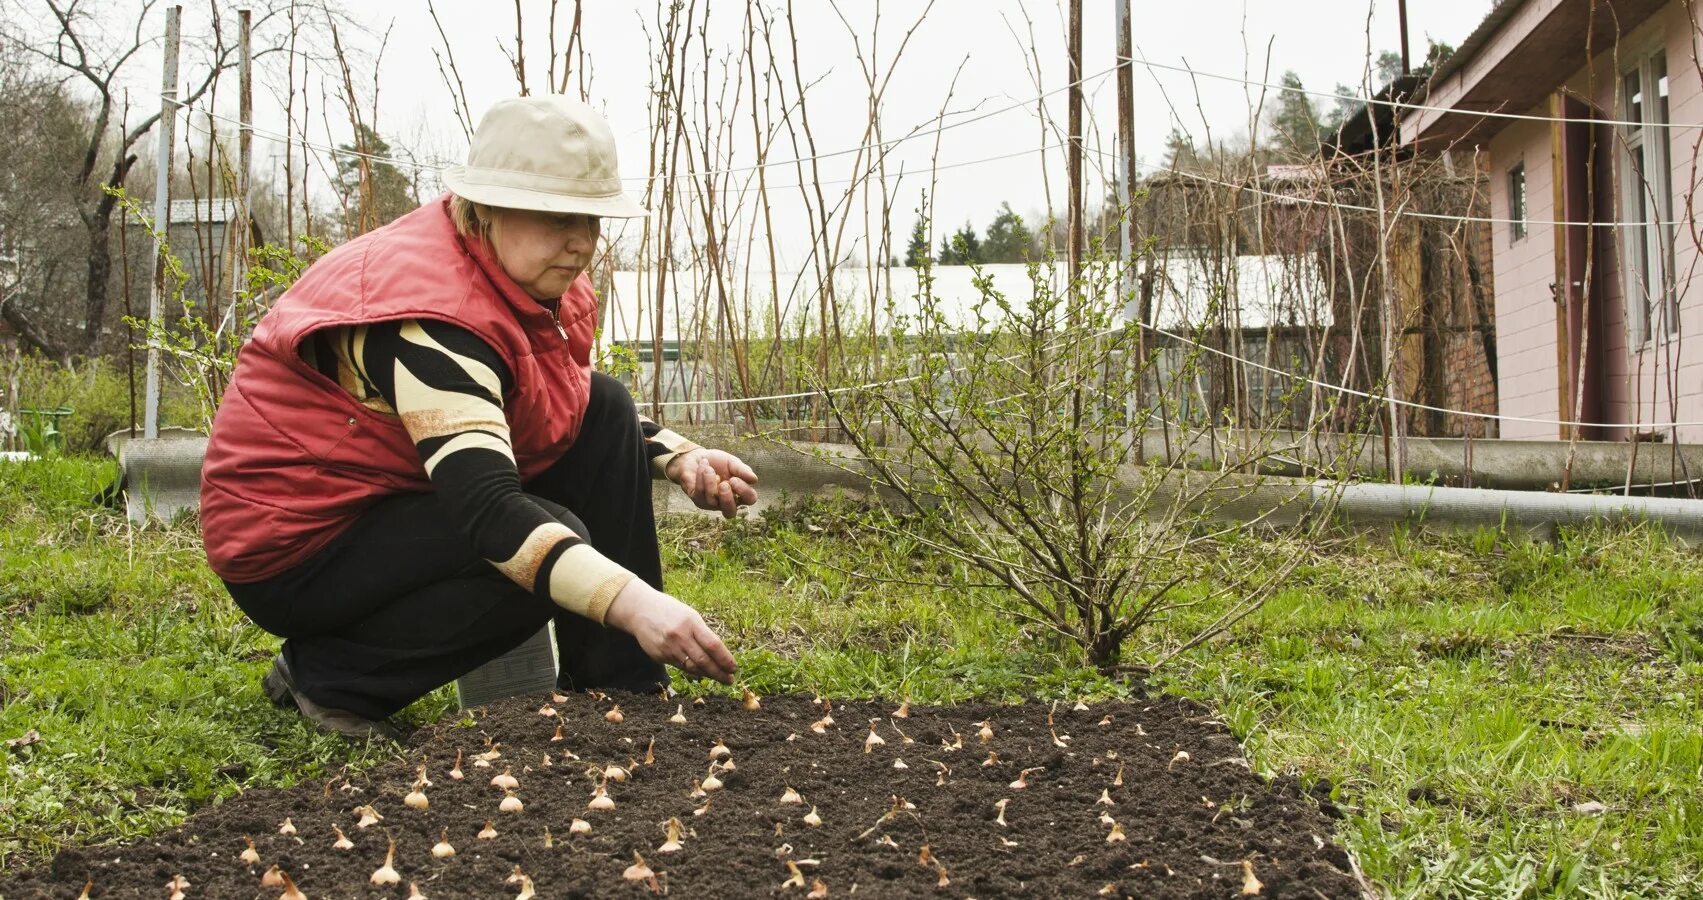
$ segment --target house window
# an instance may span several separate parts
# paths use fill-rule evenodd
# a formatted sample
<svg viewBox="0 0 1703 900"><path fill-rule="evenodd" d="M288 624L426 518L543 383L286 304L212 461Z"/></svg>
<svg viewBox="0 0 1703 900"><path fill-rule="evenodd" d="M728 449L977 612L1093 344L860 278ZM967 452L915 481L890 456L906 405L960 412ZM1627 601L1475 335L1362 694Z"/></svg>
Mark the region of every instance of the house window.
<svg viewBox="0 0 1703 900"><path fill-rule="evenodd" d="M1526 177L1523 163L1515 165L1508 173L1509 216L1511 223L1511 241L1519 241L1527 236L1528 227Z"/></svg>
<svg viewBox="0 0 1703 900"><path fill-rule="evenodd" d="M1623 277L1627 296L1630 334L1639 345L1673 334L1678 324L1678 305L1673 258L1674 242L1672 196L1669 115L1669 82L1665 53L1644 58L1621 75L1622 154L1620 178L1620 203Z"/></svg>

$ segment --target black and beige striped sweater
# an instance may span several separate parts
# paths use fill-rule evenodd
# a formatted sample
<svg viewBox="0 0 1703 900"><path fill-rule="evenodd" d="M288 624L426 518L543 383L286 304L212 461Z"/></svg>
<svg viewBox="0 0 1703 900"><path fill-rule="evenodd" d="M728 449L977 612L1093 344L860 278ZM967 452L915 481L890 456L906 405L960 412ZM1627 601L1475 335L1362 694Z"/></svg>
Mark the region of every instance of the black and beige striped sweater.
<svg viewBox="0 0 1703 900"><path fill-rule="evenodd" d="M500 355L470 331L442 321L419 319L329 329L316 333L303 349L305 360L375 412L397 416L416 446L429 479L451 514L464 523L478 553L520 586L567 609L601 622L612 600L634 575L593 548L523 492L502 401L514 382ZM697 445L639 415L653 477L662 478L669 460Z"/></svg>

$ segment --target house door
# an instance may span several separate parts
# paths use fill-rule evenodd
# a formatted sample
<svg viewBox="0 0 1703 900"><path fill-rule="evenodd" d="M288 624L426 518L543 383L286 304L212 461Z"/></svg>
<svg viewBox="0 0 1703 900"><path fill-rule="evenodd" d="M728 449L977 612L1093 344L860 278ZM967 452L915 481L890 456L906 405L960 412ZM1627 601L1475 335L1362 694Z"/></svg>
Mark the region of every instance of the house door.
<svg viewBox="0 0 1703 900"><path fill-rule="evenodd" d="M1593 121L1599 112L1576 98L1558 95L1552 105L1556 117L1568 120L1554 123L1555 200L1556 219L1570 224L1557 226L1555 254L1557 317L1557 359L1560 419L1596 423L1606 422L1607 336L1603 292L1605 263L1614 251L1603 230L1588 223L1612 221L1611 163L1612 132ZM1584 427L1575 435L1581 439L1611 439L1609 428ZM1575 437L1573 427L1560 426L1561 439Z"/></svg>

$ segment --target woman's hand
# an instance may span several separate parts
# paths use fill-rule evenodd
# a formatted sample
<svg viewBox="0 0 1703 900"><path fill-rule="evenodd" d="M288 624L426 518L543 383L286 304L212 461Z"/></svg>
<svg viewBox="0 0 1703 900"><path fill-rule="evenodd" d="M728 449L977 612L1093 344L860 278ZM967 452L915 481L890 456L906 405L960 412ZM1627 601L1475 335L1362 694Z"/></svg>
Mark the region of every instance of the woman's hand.
<svg viewBox="0 0 1703 900"><path fill-rule="evenodd" d="M708 677L731 685L736 662L719 637L709 628L700 613L681 601L652 587L635 576L617 595L605 614L605 624L633 635L647 655L655 661L676 666L689 675Z"/></svg>
<svg viewBox="0 0 1703 900"><path fill-rule="evenodd" d="M739 506L756 504L757 492L751 485L758 481L756 473L738 458L724 451L705 448L696 448L682 453L670 460L666 469L667 476L678 484L700 509L720 510L727 519L735 517Z"/></svg>

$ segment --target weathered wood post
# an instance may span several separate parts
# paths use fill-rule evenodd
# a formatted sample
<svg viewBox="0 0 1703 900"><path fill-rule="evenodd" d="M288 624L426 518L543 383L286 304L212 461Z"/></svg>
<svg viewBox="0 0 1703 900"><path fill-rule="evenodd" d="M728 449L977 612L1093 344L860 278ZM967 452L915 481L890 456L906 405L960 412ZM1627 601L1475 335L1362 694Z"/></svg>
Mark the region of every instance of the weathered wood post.
<svg viewBox="0 0 1703 900"><path fill-rule="evenodd" d="M158 125L158 143L153 226L157 230L155 259L149 310L151 331L146 362L144 425L144 437L150 440L158 438L158 411L160 396L160 355L158 335L163 326L163 304L167 274L165 255L167 251L166 239L170 212L170 175L174 156L175 118L178 105L178 69L182 5L168 6L162 70L161 113Z"/></svg>

